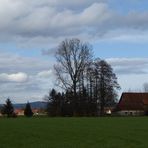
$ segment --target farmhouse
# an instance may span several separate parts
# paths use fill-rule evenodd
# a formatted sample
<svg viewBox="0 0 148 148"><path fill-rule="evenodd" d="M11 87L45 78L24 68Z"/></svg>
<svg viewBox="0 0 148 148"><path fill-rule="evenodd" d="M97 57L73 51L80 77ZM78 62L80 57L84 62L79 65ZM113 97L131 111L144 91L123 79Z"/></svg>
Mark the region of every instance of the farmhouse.
<svg viewBox="0 0 148 148"><path fill-rule="evenodd" d="M121 115L143 115L148 113L148 93L124 93L122 94L116 109L118 114Z"/></svg>

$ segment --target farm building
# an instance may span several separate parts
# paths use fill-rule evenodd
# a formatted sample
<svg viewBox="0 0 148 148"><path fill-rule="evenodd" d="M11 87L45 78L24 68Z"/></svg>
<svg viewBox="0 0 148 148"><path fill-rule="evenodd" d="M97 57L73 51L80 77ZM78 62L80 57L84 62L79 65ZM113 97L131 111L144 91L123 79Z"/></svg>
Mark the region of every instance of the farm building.
<svg viewBox="0 0 148 148"><path fill-rule="evenodd" d="M32 110L35 116L36 115L45 115L44 110L40 109L32 109ZM15 111L13 111L17 114L16 115L20 116L24 116L24 109L15 109Z"/></svg>
<svg viewBox="0 0 148 148"><path fill-rule="evenodd" d="M15 115L22 116L24 115L24 109L15 109L15 111L13 111L17 114Z"/></svg>
<svg viewBox="0 0 148 148"><path fill-rule="evenodd" d="M148 93L123 93L121 96L121 97L117 106L116 110L119 115L143 115L148 113Z"/></svg>

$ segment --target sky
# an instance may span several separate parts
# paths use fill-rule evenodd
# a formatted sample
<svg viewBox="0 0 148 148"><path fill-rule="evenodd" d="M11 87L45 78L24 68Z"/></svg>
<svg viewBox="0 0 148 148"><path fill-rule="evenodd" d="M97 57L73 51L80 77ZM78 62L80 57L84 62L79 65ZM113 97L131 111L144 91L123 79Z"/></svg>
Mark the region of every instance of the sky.
<svg viewBox="0 0 148 148"><path fill-rule="evenodd" d="M34 101L43 100L43 98L55 84L56 79L53 70L53 66L55 63L54 52L62 40L73 38L78 38L84 42L88 42L93 46L94 56L104 59L112 66L118 78L121 89L118 93L120 98L121 92L130 90L135 91L142 91L143 87L143 84L148 82L148 4L148 0L70 0L26 0L0 0L0 78L0 103L4 102L9 96L14 103L21 103L29 101Z"/></svg>

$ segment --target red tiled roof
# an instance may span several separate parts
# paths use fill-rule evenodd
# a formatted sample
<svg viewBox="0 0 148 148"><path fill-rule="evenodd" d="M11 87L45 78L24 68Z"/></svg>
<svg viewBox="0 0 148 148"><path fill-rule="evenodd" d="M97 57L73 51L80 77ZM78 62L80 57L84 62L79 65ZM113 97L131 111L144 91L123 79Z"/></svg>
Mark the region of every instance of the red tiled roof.
<svg viewBox="0 0 148 148"><path fill-rule="evenodd" d="M120 110L144 110L144 107L147 106L148 106L148 93L123 93L119 102L117 106L117 109Z"/></svg>
<svg viewBox="0 0 148 148"><path fill-rule="evenodd" d="M15 113L21 113L25 111L22 109L15 109Z"/></svg>

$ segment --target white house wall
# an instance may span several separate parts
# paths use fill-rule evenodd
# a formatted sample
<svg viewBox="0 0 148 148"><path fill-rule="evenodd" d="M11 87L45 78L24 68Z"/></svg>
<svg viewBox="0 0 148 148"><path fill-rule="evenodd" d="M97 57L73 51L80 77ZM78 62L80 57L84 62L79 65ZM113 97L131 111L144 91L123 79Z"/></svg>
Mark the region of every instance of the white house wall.
<svg viewBox="0 0 148 148"><path fill-rule="evenodd" d="M129 116L129 115L133 116L144 115L144 111L136 110L124 110L122 111L118 111L118 114L122 116Z"/></svg>

